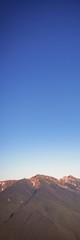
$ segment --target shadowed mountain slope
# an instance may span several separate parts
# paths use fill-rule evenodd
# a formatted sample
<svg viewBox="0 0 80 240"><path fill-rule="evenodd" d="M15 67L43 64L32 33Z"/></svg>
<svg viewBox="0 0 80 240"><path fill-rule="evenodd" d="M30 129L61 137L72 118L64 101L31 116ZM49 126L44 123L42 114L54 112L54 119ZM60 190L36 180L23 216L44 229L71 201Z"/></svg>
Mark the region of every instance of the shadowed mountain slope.
<svg viewBox="0 0 80 240"><path fill-rule="evenodd" d="M63 240L61 239L68 240L80 240L80 193L79 189L80 185L80 179L76 179L71 176L58 180L54 178L46 176L41 175L37 175L29 179L25 179L16 181L11 184L5 190L0 193L0 239L3 240L43 240ZM75 188L71 187L74 186Z"/></svg>

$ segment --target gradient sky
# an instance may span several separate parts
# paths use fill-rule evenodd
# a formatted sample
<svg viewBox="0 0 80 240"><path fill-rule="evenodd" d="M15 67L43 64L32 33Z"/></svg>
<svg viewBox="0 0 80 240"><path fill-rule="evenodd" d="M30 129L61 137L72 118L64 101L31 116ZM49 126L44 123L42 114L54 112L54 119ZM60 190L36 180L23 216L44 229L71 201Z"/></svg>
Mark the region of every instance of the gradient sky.
<svg viewBox="0 0 80 240"><path fill-rule="evenodd" d="M0 100L1 106L0 129L0 179L5 179L29 177L38 173L45 174L60 178L60 177L70 174L80 178L80 1L75 0L71 1L54 0L44 1L25 1L17 0L11 1L2 0L0 3L0 16L1 20L0 33L0 44L1 48L0 61Z"/></svg>

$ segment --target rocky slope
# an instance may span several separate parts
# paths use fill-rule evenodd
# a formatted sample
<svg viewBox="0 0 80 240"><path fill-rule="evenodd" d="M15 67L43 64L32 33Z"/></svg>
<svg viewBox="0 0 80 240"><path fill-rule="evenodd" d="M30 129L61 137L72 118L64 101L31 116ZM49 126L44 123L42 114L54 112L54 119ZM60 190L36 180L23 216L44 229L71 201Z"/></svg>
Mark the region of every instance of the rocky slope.
<svg viewBox="0 0 80 240"><path fill-rule="evenodd" d="M59 180L55 178L47 176L41 175L37 175L29 179L24 179L16 181L7 181L1 182L0 203L0 239L3 240L9 239L7 240L50 240L79 240L80 238L80 179L75 178L72 176L64 177ZM4 190L1 189L4 185Z"/></svg>

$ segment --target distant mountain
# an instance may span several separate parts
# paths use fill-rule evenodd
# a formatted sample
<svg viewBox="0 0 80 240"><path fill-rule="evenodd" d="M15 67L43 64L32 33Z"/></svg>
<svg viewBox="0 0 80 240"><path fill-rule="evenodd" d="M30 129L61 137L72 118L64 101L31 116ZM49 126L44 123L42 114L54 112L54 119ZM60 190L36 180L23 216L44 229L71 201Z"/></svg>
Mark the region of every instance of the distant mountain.
<svg viewBox="0 0 80 240"><path fill-rule="evenodd" d="M55 178L38 174L38 175L34 176L29 179L16 180L0 181L0 239L3 240L80 240L80 179L72 176L66 176L59 180Z"/></svg>

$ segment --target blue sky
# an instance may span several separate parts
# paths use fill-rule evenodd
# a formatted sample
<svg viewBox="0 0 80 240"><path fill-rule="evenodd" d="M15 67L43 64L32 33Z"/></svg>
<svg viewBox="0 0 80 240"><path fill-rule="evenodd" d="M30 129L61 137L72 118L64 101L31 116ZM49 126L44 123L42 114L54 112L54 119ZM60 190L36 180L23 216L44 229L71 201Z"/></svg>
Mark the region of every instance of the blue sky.
<svg viewBox="0 0 80 240"><path fill-rule="evenodd" d="M1 36L0 43L1 47L0 68L0 98L1 112L0 125L1 129L0 140L0 179L29 177L38 173L50 175L60 178L64 175L71 174L80 178L80 5L79 1L33 1L16 1L12 2L3 0L0 4L1 28Z"/></svg>

